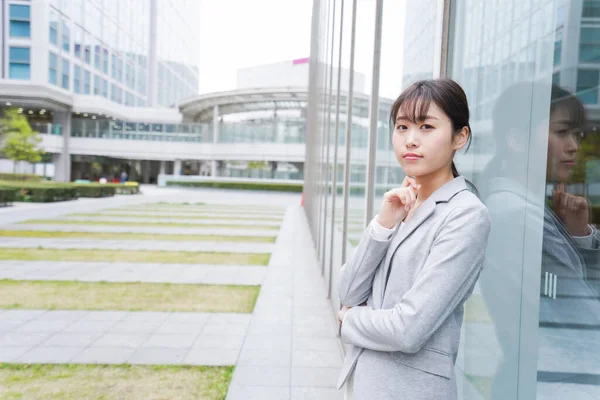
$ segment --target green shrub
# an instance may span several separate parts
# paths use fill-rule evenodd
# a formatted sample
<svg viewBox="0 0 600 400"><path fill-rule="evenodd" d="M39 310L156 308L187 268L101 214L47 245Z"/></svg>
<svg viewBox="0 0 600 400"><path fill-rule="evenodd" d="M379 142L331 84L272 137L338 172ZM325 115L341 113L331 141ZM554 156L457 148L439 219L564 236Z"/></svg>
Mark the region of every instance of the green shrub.
<svg viewBox="0 0 600 400"><path fill-rule="evenodd" d="M230 189L253 190L275 191L290 192L302 192L303 188L303 184L293 183L280 183L258 182L215 182L211 181L201 182L171 181L167 181L167 186L197 187L222 188Z"/></svg>
<svg viewBox="0 0 600 400"><path fill-rule="evenodd" d="M15 199L17 192L18 189L14 188L0 188L0 206L5 206L11 204Z"/></svg>
<svg viewBox="0 0 600 400"><path fill-rule="evenodd" d="M38 182L42 181L43 177L38 175L30 174L5 173L0 173L0 181L19 181Z"/></svg>
<svg viewBox="0 0 600 400"><path fill-rule="evenodd" d="M93 198L102 197L108 197L116 195L116 188L111 185L91 183L89 184L77 184L72 186L76 188L78 197L95 197ZM70 185L69 183L64 185Z"/></svg>
<svg viewBox="0 0 600 400"><path fill-rule="evenodd" d="M77 190L75 186L67 184L59 184L39 182L40 183L32 182L0 181L0 187L17 189L14 201L37 202L53 202L77 199Z"/></svg>

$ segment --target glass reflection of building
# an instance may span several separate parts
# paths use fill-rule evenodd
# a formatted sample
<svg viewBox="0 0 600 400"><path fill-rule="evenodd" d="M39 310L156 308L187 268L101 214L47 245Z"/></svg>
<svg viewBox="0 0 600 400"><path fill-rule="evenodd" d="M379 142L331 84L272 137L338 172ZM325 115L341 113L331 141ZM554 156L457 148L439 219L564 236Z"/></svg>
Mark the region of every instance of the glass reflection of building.
<svg viewBox="0 0 600 400"><path fill-rule="evenodd" d="M600 0L509 1L455 0L406 3L404 39L403 88L417 80L445 76L457 80L465 89L470 104L473 141L469 152L457 155L457 169L476 185L494 220L484 270L473 296L466 302L461 347L456 363L460 399L600 399L600 299L600 236L597 230L600 218ZM350 210L335 213L339 222L332 235L329 217L332 212L323 201L333 182L324 174L336 160L322 150L328 131L319 125L314 137L306 137L314 166L307 165L307 175L317 177L307 188L307 213L324 270L332 269L323 276L332 288L346 248L339 243L345 226L350 249L354 230L359 234L372 215L364 212L369 197L377 204L378 190L367 185L368 177L361 179L365 197L353 198L344 187L342 201L351 204ZM340 42L339 33L328 32L333 20L339 21L340 0L330 0L318 10L319 26L312 45L323 51L322 62L329 62L326 50ZM311 82L316 93L335 93L323 73ZM376 17L359 13L345 17L349 24L355 17L357 25L372 23ZM381 2L384 23L396 23L403 15L386 13L389 2ZM379 181L391 189L403 175L398 165L389 165L397 178ZM389 140L389 132L380 125L373 145ZM374 57L374 50L361 48L356 42L356 57ZM361 162L378 164L387 155L377 152ZM396 43L381 47L381 54L398 51ZM328 95L318 97L318 108L327 107ZM338 306L334 291L331 298L333 311ZM391 83L382 77L380 86ZM366 3L358 1L358 10Z"/></svg>

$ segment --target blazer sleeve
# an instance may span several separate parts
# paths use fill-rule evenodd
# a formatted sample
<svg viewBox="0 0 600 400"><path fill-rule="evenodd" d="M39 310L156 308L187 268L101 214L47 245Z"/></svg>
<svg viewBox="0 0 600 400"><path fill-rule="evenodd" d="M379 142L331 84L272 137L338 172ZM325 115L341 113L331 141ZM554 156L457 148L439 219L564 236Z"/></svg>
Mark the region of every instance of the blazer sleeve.
<svg viewBox="0 0 600 400"><path fill-rule="evenodd" d="M373 238L371 234L371 224L365 229L357 247L346 263L341 269L338 286L338 291L341 304L350 307L354 307L367 301L368 298L372 291L372 285L374 276L380 264L384 261L391 239L384 241L379 241Z"/></svg>
<svg viewBox="0 0 600 400"><path fill-rule="evenodd" d="M369 307L355 307L348 311L342 325L342 338L344 342L368 349L379 351L399 351L407 353L417 353L449 316L469 295L478 277L482 266L491 224L487 209L483 206L476 208L456 209L449 214L438 232L424 266L416 277L413 285L392 309L374 310Z"/></svg>

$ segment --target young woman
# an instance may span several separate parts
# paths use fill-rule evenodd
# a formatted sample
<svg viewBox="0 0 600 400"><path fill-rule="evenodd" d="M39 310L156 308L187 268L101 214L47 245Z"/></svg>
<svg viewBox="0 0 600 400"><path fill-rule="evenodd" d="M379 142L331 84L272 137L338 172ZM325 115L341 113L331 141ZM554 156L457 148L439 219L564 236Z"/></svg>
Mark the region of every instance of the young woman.
<svg viewBox="0 0 600 400"><path fill-rule="evenodd" d="M471 293L480 273L490 228L488 211L457 171L453 161L455 153L466 146L471 138L467 98L461 87L451 79L417 81L402 93L392 107L390 122L394 124L392 141L396 156L407 177L401 186L385 194L378 214L366 229L355 251L341 271L339 290L342 308L338 315L341 325L342 340L349 345L338 387L346 386L346 399L367 400L457 400L454 366L458 350L464 303Z"/></svg>

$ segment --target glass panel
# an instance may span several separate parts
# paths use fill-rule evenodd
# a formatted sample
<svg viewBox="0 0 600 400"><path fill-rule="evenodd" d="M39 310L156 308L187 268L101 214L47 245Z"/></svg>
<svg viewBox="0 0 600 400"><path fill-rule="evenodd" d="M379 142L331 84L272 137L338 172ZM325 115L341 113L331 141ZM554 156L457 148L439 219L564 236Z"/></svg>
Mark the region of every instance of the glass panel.
<svg viewBox="0 0 600 400"><path fill-rule="evenodd" d="M10 36L13 37L30 37L30 22L24 21L10 21Z"/></svg>
<svg viewBox="0 0 600 400"><path fill-rule="evenodd" d="M600 341L599 264L600 254L594 209L599 199L600 118L597 113L599 68L577 68L578 61L587 65L597 62L598 29L584 27L577 16L590 17L597 2L584 1L583 14L580 1L489 2L480 0L456 0L452 4L449 75L463 86L469 99L473 140L469 153L457 155L457 168L475 184L492 217L492 230L486 256L486 264L474 294L466 303L461 348L457 362L457 375L462 399L494 399L539 398L590 399L600 397L598 366L600 355L596 345ZM505 36L529 26L528 35L517 35L504 47ZM579 34L581 41L563 40L563 32Z"/></svg>
<svg viewBox="0 0 600 400"><path fill-rule="evenodd" d="M70 65L69 61L65 60L63 60L62 65L62 87L65 89L69 89L69 81L70 69Z"/></svg>
<svg viewBox="0 0 600 400"><path fill-rule="evenodd" d="M53 54L54 53L49 53L49 83L56 85L57 85L58 81L57 79L58 59L57 55Z"/></svg>
<svg viewBox="0 0 600 400"><path fill-rule="evenodd" d="M57 13L53 10L50 11L49 33L49 42L55 45L58 45L58 18Z"/></svg>

